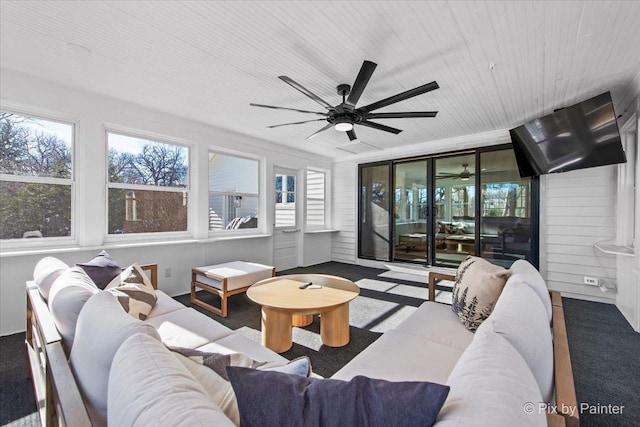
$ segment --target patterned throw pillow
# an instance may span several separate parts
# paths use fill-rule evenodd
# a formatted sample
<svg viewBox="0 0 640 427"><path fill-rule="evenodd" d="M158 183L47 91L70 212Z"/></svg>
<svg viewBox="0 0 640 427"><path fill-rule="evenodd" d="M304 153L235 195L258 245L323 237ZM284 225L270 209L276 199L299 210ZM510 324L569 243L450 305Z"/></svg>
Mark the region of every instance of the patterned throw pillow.
<svg viewBox="0 0 640 427"><path fill-rule="evenodd" d="M468 256L459 266L456 274L456 278L453 289L452 308L464 326L471 331L475 331L480 325L491 313L511 271L493 264L479 257Z"/></svg>
<svg viewBox="0 0 640 427"><path fill-rule="evenodd" d="M111 284L104 290L112 293L117 299L123 307L125 311L137 319L145 320L157 302L157 296L151 283L146 275L139 265L136 262L121 273L119 283Z"/></svg>

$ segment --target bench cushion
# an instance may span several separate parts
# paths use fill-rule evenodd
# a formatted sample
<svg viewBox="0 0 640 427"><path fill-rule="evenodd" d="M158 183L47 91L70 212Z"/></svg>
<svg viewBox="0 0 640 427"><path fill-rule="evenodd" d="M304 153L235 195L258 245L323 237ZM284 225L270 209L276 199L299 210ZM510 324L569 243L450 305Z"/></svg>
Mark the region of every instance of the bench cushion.
<svg viewBox="0 0 640 427"><path fill-rule="evenodd" d="M223 278L227 278L227 291L238 289L250 286L259 281L268 278L272 276L273 267L261 264L241 261L232 262L201 267L197 267L196 281L218 289L222 289L222 281L208 277L202 272L206 271L211 274Z"/></svg>

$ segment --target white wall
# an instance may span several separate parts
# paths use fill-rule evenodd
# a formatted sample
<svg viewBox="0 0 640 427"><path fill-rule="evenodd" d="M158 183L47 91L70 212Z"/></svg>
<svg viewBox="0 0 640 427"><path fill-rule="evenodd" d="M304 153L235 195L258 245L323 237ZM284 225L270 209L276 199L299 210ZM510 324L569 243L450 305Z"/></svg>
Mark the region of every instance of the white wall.
<svg viewBox="0 0 640 427"><path fill-rule="evenodd" d="M616 276L616 265L615 258L594 249L593 244L614 239L616 226L615 206L616 166L612 165L541 176L540 269L550 289L560 291L566 296L605 302L614 302L615 294L611 292L603 292L596 286L584 285L584 276L592 276L606 281L612 286Z"/></svg>
<svg viewBox="0 0 640 427"><path fill-rule="evenodd" d="M32 277L33 267L44 254L56 256L69 264L89 260L104 247L121 265L126 266L135 261L142 263L159 263L159 287L171 295L183 294L189 291L190 269L197 266L240 259L273 264L273 245L272 236L274 188L272 176L275 162L300 170L307 167L331 170L331 160L228 131L109 98L73 89L2 69L0 83L2 108L30 114L76 122L75 173L78 199L81 203L77 213L77 242L69 246L18 254L3 244L0 256L0 336L24 330L26 304L24 282ZM179 140L191 146L192 195L190 200L194 211L200 214L190 217L190 237L184 242L158 242L152 245L130 247L131 243L115 242L105 244L106 222L106 192L105 181L106 165L105 126L123 131L128 130L171 140ZM263 236L236 240L210 241L208 227L208 149L221 150L262 160L264 168L261 172L261 190L265 196L262 203L261 228ZM302 264L330 261L330 237L312 235L301 240ZM165 268L172 269L172 277L164 278Z"/></svg>

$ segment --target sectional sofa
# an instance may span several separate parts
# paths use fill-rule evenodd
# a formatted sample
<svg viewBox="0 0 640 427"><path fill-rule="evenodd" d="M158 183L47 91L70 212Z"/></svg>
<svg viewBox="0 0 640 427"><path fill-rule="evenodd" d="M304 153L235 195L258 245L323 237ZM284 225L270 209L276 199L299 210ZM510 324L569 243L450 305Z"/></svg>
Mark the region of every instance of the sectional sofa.
<svg viewBox="0 0 640 427"><path fill-rule="evenodd" d="M221 382L206 380L200 368L180 360L167 346L227 354L241 353L256 361L286 365L286 359L210 318L177 302L158 289L156 305L144 321L133 318L122 309L115 298L106 292L92 292L77 311L75 328L70 336L68 323L56 322L41 291L42 275L36 274L37 281L27 283L27 351L43 425L89 426L110 424L120 426L237 425L239 420L232 390ZM447 305L427 301L399 326L385 334L334 375L332 379L347 380L359 375L393 381L427 381L450 385L451 389L436 422L438 426L578 425L578 418L571 410L576 405L560 297L556 293L550 296L537 271L524 261L518 261L493 313L474 334L465 329ZM436 279L449 277L432 273L429 294L435 294ZM154 277L155 265L143 267Z"/></svg>

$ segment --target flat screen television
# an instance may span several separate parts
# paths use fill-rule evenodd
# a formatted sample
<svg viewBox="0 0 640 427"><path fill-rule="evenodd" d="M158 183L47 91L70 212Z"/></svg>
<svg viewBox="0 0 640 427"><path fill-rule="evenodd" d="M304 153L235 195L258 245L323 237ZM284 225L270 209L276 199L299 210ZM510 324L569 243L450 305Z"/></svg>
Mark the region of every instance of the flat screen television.
<svg viewBox="0 0 640 427"><path fill-rule="evenodd" d="M510 130L513 146L521 177L526 177L626 162L626 157L622 146L610 93L610 91L529 122Z"/></svg>

